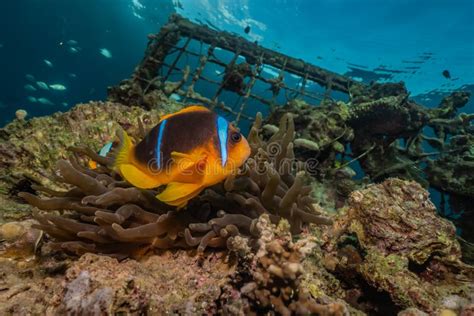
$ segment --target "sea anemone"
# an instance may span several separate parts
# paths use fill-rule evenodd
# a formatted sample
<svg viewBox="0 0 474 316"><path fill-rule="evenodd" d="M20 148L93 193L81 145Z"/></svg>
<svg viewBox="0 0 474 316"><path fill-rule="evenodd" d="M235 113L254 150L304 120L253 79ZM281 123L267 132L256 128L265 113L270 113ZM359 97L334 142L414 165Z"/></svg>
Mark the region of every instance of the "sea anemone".
<svg viewBox="0 0 474 316"><path fill-rule="evenodd" d="M124 181L111 167L112 157L101 157L88 148L71 148L73 154L69 160L61 160L57 162L58 175L56 180L71 188L67 191L56 191L43 187L34 187L43 197L24 192L18 195L42 211L33 214L38 223L37 227L44 231L53 239L51 245L78 255L87 252L105 253L125 258L143 249L196 248L201 252L208 247L216 248L225 247L240 253L248 252L260 235L257 220L263 214L267 214L273 223L278 223L282 217L289 221L292 233L299 233L305 223L330 224L331 220L317 213L314 206L310 187L304 185L306 164L295 160L293 151L294 127L292 118L289 114L282 117L278 131L266 141L260 136L262 119L258 114L248 137L252 150L252 154L239 173L228 178L222 183L210 188L192 201L185 210L177 210L160 202L155 197L157 190L141 190ZM97 162L100 166L92 171L80 161L85 156Z"/></svg>

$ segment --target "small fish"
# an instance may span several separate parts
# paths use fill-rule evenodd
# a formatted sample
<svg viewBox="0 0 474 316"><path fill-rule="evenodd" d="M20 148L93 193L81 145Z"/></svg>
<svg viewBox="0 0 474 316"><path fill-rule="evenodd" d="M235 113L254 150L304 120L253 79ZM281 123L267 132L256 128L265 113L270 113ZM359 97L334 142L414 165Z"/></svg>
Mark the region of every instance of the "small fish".
<svg viewBox="0 0 474 316"><path fill-rule="evenodd" d="M35 77L34 76L30 74L26 74L25 77L26 79L33 82L36 81Z"/></svg>
<svg viewBox="0 0 474 316"><path fill-rule="evenodd" d="M37 89L33 86L30 84L26 84L24 87L25 90L32 92L37 91Z"/></svg>
<svg viewBox="0 0 474 316"><path fill-rule="evenodd" d="M180 101L181 100L181 96L178 94L174 93L170 95L170 99L177 101Z"/></svg>
<svg viewBox="0 0 474 316"><path fill-rule="evenodd" d="M98 152L99 156L104 157L106 157L108 153L112 150L114 144L112 143L114 142L107 142ZM88 165L92 170L97 169L98 164L97 163L97 162L93 160L89 160Z"/></svg>
<svg viewBox="0 0 474 316"><path fill-rule="evenodd" d="M49 90L49 89L48 85L44 82L40 81L37 81L36 84L39 88L45 90Z"/></svg>
<svg viewBox="0 0 474 316"><path fill-rule="evenodd" d="M66 43L70 46L75 46L79 43L75 40L68 40Z"/></svg>
<svg viewBox="0 0 474 316"><path fill-rule="evenodd" d="M60 84L51 84L53 85L49 85L49 86L52 90L59 91L65 91L67 89L64 85Z"/></svg>
<svg viewBox="0 0 474 316"><path fill-rule="evenodd" d="M249 33L251 29L252 28L248 25L247 25L244 30L245 33L248 34L249 34Z"/></svg>
<svg viewBox="0 0 474 316"><path fill-rule="evenodd" d="M43 97L39 98L38 97L37 101L42 104L47 105L53 105L55 104L48 99Z"/></svg>
<svg viewBox="0 0 474 316"><path fill-rule="evenodd" d="M73 47L69 47L69 52L73 53L74 54L78 53L79 51L77 48Z"/></svg>
<svg viewBox="0 0 474 316"><path fill-rule="evenodd" d="M67 75L71 78L75 78L78 76L74 73L70 73Z"/></svg>
<svg viewBox="0 0 474 316"><path fill-rule="evenodd" d="M0 48L3 48L4 46L4 44L0 43Z"/></svg>
<svg viewBox="0 0 474 316"><path fill-rule="evenodd" d="M32 96L28 96L27 99L29 102L36 103L37 101L37 99L36 98Z"/></svg>
<svg viewBox="0 0 474 316"><path fill-rule="evenodd" d="M451 79L451 75L449 71L450 70L444 70L442 73L443 76L448 79Z"/></svg>
<svg viewBox="0 0 474 316"><path fill-rule="evenodd" d="M181 110L175 113L163 116L159 122L147 135L142 141L134 146L124 130L121 136L121 145L114 159L114 167L128 182L139 188L155 188L166 184L165 189L157 195L157 199L167 204L181 208L185 206L189 200L195 197L205 188L220 182L233 173L245 162L251 152L248 142L237 130L222 117L202 106L195 105Z"/></svg>
<svg viewBox="0 0 474 316"><path fill-rule="evenodd" d="M50 61L46 59L43 60L45 64L49 67L53 67L53 63Z"/></svg>
<svg viewBox="0 0 474 316"><path fill-rule="evenodd" d="M112 54L111 53L108 49L104 48L101 48L100 50L100 54L107 58L112 58Z"/></svg>
<svg viewBox="0 0 474 316"><path fill-rule="evenodd" d="M68 107L69 104L67 102L63 102L60 104L64 107Z"/></svg>

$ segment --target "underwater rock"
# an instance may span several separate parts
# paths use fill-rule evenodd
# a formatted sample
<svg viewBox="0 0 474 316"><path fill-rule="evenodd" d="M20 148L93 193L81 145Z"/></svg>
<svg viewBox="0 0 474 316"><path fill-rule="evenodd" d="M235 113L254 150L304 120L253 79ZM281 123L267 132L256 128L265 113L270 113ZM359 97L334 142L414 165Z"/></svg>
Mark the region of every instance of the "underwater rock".
<svg viewBox="0 0 474 316"><path fill-rule="evenodd" d="M131 260L120 262L111 257L92 254L86 254L76 261L68 261L63 258L46 255L36 262L25 264L15 261L5 261L0 256L2 279L0 283L0 315L20 314L42 314L95 315L99 314L110 315L119 313L132 314L146 313L151 314L213 314L217 309L216 303L220 294L220 288L235 269L235 264L227 263L225 253L214 252L202 260L185 251L166 251L139 261Z"/></svg>
<svg viewBox="0 0 474 316"><path fill-rule="evenodd" d="M233 272L234 267L226 263L222 253L216 253L201 261L192 256L187 255L183 250L175 252L164 252L157 256L151 256L139 262L134 260L119 262L113 258L89 254L84 255L65 272L65 292L57 311L70 314L93 314L98 312L107 314L126 313L141 313L162 314L166 313L187 314L203 314L215 311L217 307L214 302L220 294L220 288L229 274Z"/></svg>
<svg viewBox="0 0 474 316"><path fill-rule="evenodd" d="M458 295L466 298L474 289L474 267L462 263L460 247L456 239L454 224L437 216L435 207L429 199L429 194L418 183L394 179L388 179L382 183L369 185L366 189L353 192L350 197L348 210L345 214L341 214L335 224L327 250L332 251L336 262L332 267L334 272L347 282L352 282L352 286L363 288L369 286L389 295L395 305L404 308L414 307L431 314L442 305L442 300L449 295ZM356 265L351 265L347 252L341 252L345 245L354 244L352 257L357 256L360 263ZM334 239L334 236L343 236Z"/></svg>
<svg viewBox="0 0 474 316"><path fill-rule="evenodd" d="M44 233L41 230L33 228L33 225L38 224L33 220L25 220L27 221L15 222L9 222L0 226L0 256L4 258L15 258L30 259L34 257L34 255L38 248Z"/></svg>

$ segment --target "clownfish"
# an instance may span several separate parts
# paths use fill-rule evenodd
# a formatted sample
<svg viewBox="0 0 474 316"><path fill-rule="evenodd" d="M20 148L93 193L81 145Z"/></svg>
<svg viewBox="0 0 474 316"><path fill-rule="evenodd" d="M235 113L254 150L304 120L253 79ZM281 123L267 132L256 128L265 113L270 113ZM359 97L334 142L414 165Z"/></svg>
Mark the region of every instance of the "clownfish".
<svg viewBox="0 0 474 316"><path fill-rule="evenodd" d="M113 142L107 142L98 152L98 154L102 157L106 157L108 153L112 150L113 146ZM89 168L93 170L96 169L97 169L97 162L93 160L89 160L88 163Z"/></svg>
<svg viewBox="0 0 474 316"><path fill-rule="evenodd" d="M166 184L165 189L157 195L157 199L167 204L181 208L185 206L189 200L196 196L205 188L220 182L244 164L250 154L250 147L247 141L236 128L225 119L205 107L195 105L183 109L175 113L163 116L155 127L138 144L133 145L126 132L122 131L121 143L114 161L114 167L129 183L138 188L147 189L156 188Z"/></svg>

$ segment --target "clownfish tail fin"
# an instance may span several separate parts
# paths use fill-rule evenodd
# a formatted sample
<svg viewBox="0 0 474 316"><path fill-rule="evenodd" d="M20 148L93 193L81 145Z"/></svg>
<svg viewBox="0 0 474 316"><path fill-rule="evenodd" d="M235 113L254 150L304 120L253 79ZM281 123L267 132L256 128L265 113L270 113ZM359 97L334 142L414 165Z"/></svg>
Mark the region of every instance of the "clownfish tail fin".
<svg viewBox="0 0 474 316"><path fill-rule="evenodd" d="M132 141L131 140L127 133L122 129L121 130L120 128L119 133L120 144L116 152L113 165L114 169L118 169L120 165L124 164L128 164L130 161L130 153L133 147Z"/></svg>

